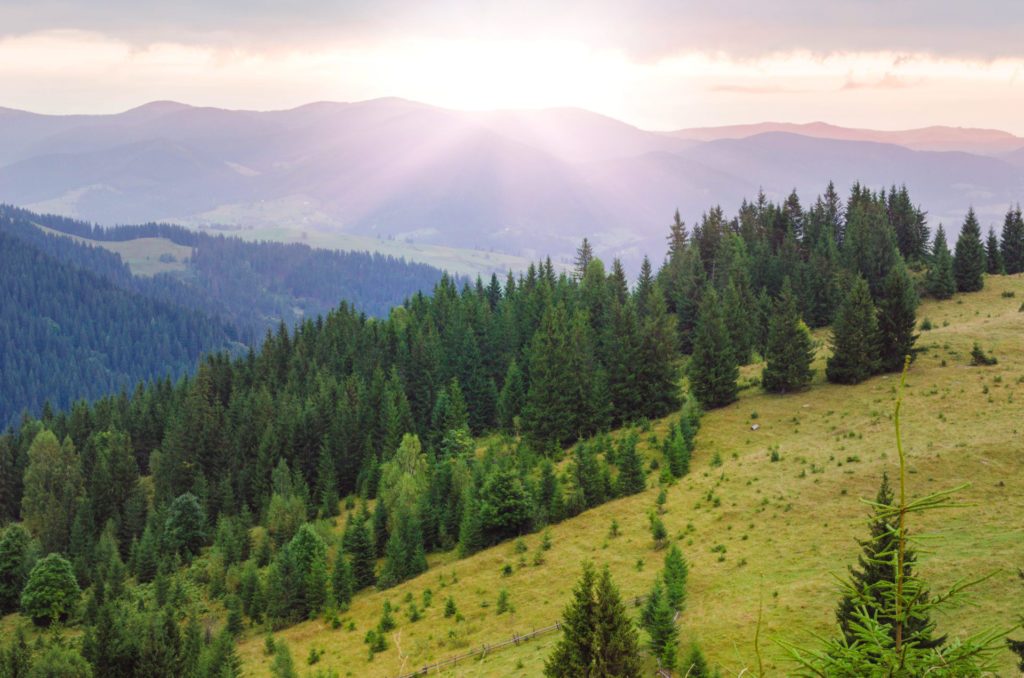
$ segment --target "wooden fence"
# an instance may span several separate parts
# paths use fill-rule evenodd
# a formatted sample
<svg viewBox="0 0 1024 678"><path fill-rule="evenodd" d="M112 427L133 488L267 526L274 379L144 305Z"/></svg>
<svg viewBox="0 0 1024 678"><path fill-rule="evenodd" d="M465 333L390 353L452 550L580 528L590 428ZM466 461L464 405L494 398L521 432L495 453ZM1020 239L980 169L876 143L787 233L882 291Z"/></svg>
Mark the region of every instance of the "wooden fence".
<svg viewBox="0 0 1024 678"><path fill-rule="evenodd" d="M440 673L443 668L457 665L459 661L464 661L474 658L481 658L493 652L513 645L517 646L521 643L540 635L561 629L561 623L557 621L554 624L525 634L514 633L511 639L492 645L486 643L463 654L445 659L422 667L412 672L401 674L393 678L413 678L417 676L423 676L433 673ZM648 596L638 596L624 602L626 606L639 606ZM671 678L671 674L661 673L659 668L659 675Z"/></svg>

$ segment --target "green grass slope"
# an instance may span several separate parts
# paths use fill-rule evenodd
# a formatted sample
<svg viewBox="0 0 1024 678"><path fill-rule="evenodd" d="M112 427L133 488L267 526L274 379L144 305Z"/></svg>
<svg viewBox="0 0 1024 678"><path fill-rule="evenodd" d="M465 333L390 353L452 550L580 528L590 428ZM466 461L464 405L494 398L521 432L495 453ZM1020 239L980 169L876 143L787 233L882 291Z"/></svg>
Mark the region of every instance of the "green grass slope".
<svg viewBox="0 0 1024 678"><path fill-rule="evenodd" d="M882 472L897 472L892 413L899 375L880 376L853 387L824 383L827 333L822 333L812 388L784 396L769 395L755 387L744 389L738 402L705 415L689 475L669 490L663 521L690 563L687 607L680 618L683 657L690 639L698 640L710 662L727 677L757 668L754 641L761 604L761 651L766 675L785 675L795 669L772 639L810 644L814 634L835 635L834 612L839 595L835 575L843 576L860 552L856 539L866 537L869 511L860 499L875 497ZM1015 574L1024 564L1024 424L1019 417L1024 396L1024 311L1024 276L987 278L985 291L943 302L925 301L917 313L919 321L927 317L935 328L922 333L917 345L923 349L909 371L901 419L909 466L908 491L912 496L971 483L956 496L965 506L910 519L911 532L937 536L918 548L918 573L936 592L958 580L994 571L994 576L970 591L971 602L937 618L939 632L955 637L988 627L1009 627L1024 610L1024 591ZM604 505L549 529L553 545L538 565L533 561L542 535L528 535L523 555L508 542L461 561L449 554L433 558L429 572L390 590L359 594L337 630L322 620L305 622L277 634L289 643L301 676L331 668L343 676L394 676L488 643L495 644L559 620L585 558L608 564L624 598L647 593L665 552L653 550L646 514L656 504L656 474L650 474L647 492ZM445 671L452 676L538 676L559 634L550 633ZM363 635L377 623L385 599L398 607L387 650L369 661ZM270 676L261 630L251 630L239 644L247 676ZM428 587L434 601L419 621L409 622L404 601L410 594L419 608ZM998 358L998 365L977 368L968 365L974 341ZM515 611L495 614L499 589L507 588ZM444 601L452 595L464 620L443 617ZM1013 657L1003 650L997 659L1002 675L1013 675ZM305 665L312 647L325 651L316 666ZM655 422L652 433L663 437L668 421ZM745 368L743 377L760 376L760 365ZM619 524L619 537L608 536L612 520ZM512 565L512 574L503 577L504 564Z"/></svg>

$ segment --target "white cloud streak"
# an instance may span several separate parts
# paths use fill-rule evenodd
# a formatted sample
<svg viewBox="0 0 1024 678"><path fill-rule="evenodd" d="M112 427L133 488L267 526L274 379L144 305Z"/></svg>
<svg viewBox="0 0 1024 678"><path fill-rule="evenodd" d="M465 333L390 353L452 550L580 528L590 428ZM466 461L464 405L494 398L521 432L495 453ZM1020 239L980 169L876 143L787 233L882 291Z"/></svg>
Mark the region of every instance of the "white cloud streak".
<svg viewBox="0 0 1024 678"><path fill-rule="evenodd" d="M780 51L742 58L720 51L689 49L655 59L642 59L623 49L595 48L582 41L397 38L379 41L342 41L304 46L279 46L262 49L163 41L141 44L92 32L62 29L0 39L0 79L4 84L3 105L45 112L112 112L157 99L174 99L197 105L261 109L287 108L316 100L358 100L383 96L399 96L446 107L472 109L580 106L653 129L749 122L767 119L801 122L824 119L838 124L889 129L941 124L998 127L1024 135L1024 122L1017 112L1024 106L1024 58L972 59L888 50L819 53L809 50Z"/></svg>

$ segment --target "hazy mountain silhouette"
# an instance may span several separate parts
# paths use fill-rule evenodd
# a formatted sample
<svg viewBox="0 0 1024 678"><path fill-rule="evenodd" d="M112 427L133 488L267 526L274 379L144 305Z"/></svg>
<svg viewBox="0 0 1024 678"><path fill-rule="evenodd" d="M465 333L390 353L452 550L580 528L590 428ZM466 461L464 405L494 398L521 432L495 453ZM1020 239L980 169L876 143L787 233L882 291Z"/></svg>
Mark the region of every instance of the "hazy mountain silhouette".
<svg viewBox="0 0 1024 678"><path fill-rule="evenodd" d="M0 201L110 224L165 220L195 225L226 223L331 230L449 245L569 259L582 236L588 236L602 256L620 255L633 265L644 251L659 259L672 214L676 208L690 225L712 206L720 203L728 216L762 187L771 199L782 200L795 187L807 206L831 179L844 194L854 180L875 189L906 183L914 200L929 213L932 226L942 220L953 238L970 204L984 222L1000 223L1006 207L1024 192L1024 140L998 131L937 128L899 132L853 130L826 125L758 125L661 133L647 131L580 109L472 113L451 111L400 99L380 99L357 103L315 103L285 111L257 112L192 107L174 102L154 102L116 115L46 116L0 108Z"/></svg>

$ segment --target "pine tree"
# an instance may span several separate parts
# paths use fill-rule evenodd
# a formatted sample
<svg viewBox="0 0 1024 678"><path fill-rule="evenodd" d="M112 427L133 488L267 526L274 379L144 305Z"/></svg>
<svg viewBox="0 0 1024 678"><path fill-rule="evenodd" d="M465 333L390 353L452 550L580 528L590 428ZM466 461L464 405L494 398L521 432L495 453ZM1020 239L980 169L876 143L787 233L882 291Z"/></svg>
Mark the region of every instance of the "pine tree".
<svg viewBox="0 0 1024 678"><path fill-rule="evenodd" d="M632 621L627 615L618 590L611 579L609 568L605 564L597 582L595 591L596 603L594 626L594 638L597 651L596 671L590 675L624 678L641 675L642 667L639 654L638 635Z"/></svg>
<svg viewBox="0 0 1024 678"><path fill-rule="evenodd" d="M640 414L649 418L659 418L678 408L681 400L678 378L678 363L677 337L674 326L674 319L668 314L665 300L659 282L654 282L644 297L643 306L638 307L641 314L638 379L641 396Z"/></svg>
<svg viewBox="0 0 1024 678"><path fill-rule="evenodd" d="M772 316L769 329L768 342L765 351L766 365L762 373L762 386L769 392L785 393L790 390L801 389L809 383L814 373L810 366L814 356L814 349L809 330L799 317L788 276L786 276Z"/></svg>
<svg viewBox="0 0 1024 678"><path fill-rule="evenodd" d="M826 376L829 381L834 383L851 384L859 383L879 370L877 318L867 284L863 277L858 277L838 310L832 333L832 355L827 359Z"/></svg>
<svg viewBox="0 0 1024 678"><path fill-rule="evenodd" d="M351 533L346 535L347 550L351 555L351 568L354 585L354 592L375 584L376 578L374 569L376 556L368 527L365 520L357 517L352 527Z"/></svg>
<svg viewBox="0 0 1024 678"><path fill-rule="evenodd" d="M749 364L751 360L752 341L751 336L752 328L749 317L750 308L744 305L740 292L731 279L723 294L724 318L731 344L734 348L738 364L743 365Z"/></svg>
<svg viewBox="0 0 1024 678"><path fill-rule="evenodd" d="M1001 253L1007 275L1024 272L1024 218L1019 203L1014 210L1011 206L1006 215L1001 234Z"/></svg>
<svg viewBox="0 0 1024 678"><path fill-rule="evenodd" d="M603 568L595 587L595 575L592 564L584 563L582 575L573 591L573 599L565 608L561 625L563 633L551 655L545 660L544 675L550 678L577 678L581 676L596 678L638 678L641 668L636 633L619 598L618 592L612 583L607 566Z"/></svg>
<svg viewBox="0 0 1024 678"><path fill-rule="evenodd" d="M497 403L498 424L501 431L511 434L517 434L516 421L523 411L526 400L526 387L524 376L515 359L511 359Z"/></svg>
<svg viewBox="0 0 1024 678"><path fill-rule="evenodd" d="M680 667L682 672L689 678L713 678L702 652L696 642L691 648L690 652Z"/></svg>
<svg viewBox="0 0 1024 678"><path fill-rule="evenodd" d="M931 264L928 269L926 279L926 291L936 299L943 300L951 298L956 291L956 280L953 274L953 262L941 223L937 230L932 249Z"/></svg>
<svg viewBox="0 0 1024 678"><path fill-rule="evenodd" d="M665 584L666 597L671 607L676 610L682 610L686 597L686 586L688 574L688 567L678 546L673 543L665 555L663 573Z"/></svg>
<svg viewBox="0 0 1024 678"><path fill-rule="evenodd" d="M717 294L709 288L702 299L693 344L693 351L688 366L690 389L702 406L709 409L726 405L736 400L738 393L737 383L739 372L725 326Z"/></svg>
<svg viewBox="0 0 1024 678"><path fill-rule="evenodd" d="M858 640L855 625L859 623L855 613L858 608L863 608L881 623L890 625L894 620L894 612L885 602L891 599L892 588L896 578L897 518L892 515L894 494L889 484L887 474L884 474L875 502L875 517L869 525L870 539L858 541L864 553L858 557L858 568L849 567L851 590L842 597L836 612L837 621L848 644ZM903 643L912 643L921 649L937 648L944 644L946 637L933 638L934 623L926 616L910 616L905 621L902 636ZM916 585L912 573L916 557L912 550L905 550L903 565L905 581L908 586ZM908 593L920 600L926 600L929 594L918 585L919 589ZM890 633L896 633L894 624Z"/></svg>
<svg viewBox="0 0 1024 678"><path fill-rule="evenodd" d="M986 259L987 273L991 275L1000 275L1005 274L1005 267L998 240L993 227L990 227L986 243Z"/></svg>
<svg viewBox="0 0 1024 678"><path fill-rule="evenodd" d="M340 549L336 555L334 570L331 579L331 585L334 602L342 609L347 609L352 597L354 590L354 580L352 570L343 552Z"/></svg>
<svg viewBox="0 0 1024 678"><path fill-rule="evenodd" d="M631 433L620 440L617 461L619 472L617 483L618 496L627 496L641 492L646 488L646 479L641 458L637 450L637 438L635 433Z"/></svg>
<svg viewBox="0 0 1024 678"><path fill-rule="evenodd" d="M904 266L900 263L890 271L886 278L882 294L876 303L879 353L879 369L884 372L892 372L902 369L906 355L914 355L916 318L917 296L909 276Z"/></svg>
<svg viewBox="0 0 1024 678"><path fill-rule="evenodd" d="M966 217L956 244L953 260L953 271L957 286L957 290L961 292L972 292L981 290L984 284L983 274L986 269L985 252L981 239L980 228L974 211L971 207Z"/></svg>
<svg viewBox="0 0 1024 678"><path fill-rule="evenodd" d="M309 523L302 525L287 547L291 555L296 579L289 583L294 589L296 597L296 610L301 619L313 616L322 609L326 599L327 571L326 544Z"/></svg>
<svg viewBox="0 0 1024 678"><path fill-rule="evenodd" d="M576 257L574 261L573 276L577 282L582 280L586 273L588 267L594 256L593 250L587 238L584 237L580 246L576 251Z"/></svg>
<svg viewBox="0 0 1024 678"><path fill-rule="evenodd" d="M650 610L648 626L646 627L650 637L649 646L653 654L658 657L665 668L674 669L676 661L676 644L678 640L678 629L674 620L675 613L670 603L667 595L660 595Z"/></svg>

